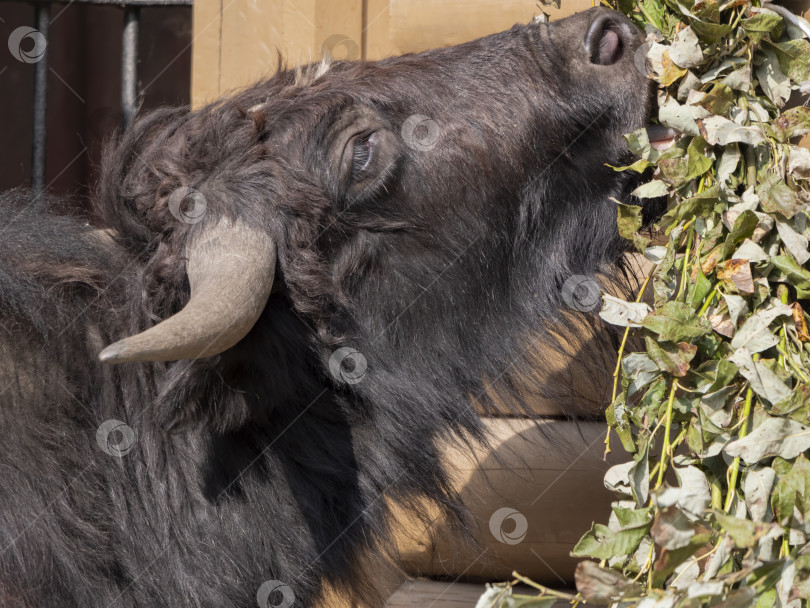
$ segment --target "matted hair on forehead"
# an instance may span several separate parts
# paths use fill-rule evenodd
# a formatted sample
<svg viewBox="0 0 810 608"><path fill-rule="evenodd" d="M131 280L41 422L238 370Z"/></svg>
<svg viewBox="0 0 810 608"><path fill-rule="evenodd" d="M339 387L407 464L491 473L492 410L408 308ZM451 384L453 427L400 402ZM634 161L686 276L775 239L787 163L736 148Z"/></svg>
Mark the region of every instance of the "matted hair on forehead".
<svg viewBox="0 0 810 608"><path fill-rule="evenodd" d="M320 61L303 65L299 62L295 69L295 76L294 85L301 87L309 86L322 77L329 71L334 63L334 60L329 52L325 52L324 56Z"/></svg>

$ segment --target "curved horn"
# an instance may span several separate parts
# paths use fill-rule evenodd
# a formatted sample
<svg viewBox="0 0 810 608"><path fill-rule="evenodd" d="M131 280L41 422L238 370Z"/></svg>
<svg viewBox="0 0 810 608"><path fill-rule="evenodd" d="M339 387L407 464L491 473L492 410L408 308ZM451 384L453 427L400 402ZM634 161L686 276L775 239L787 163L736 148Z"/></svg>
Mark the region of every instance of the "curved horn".
<svg viewBox="0 0 810 608"><path fill-rule="evenodd" d="M216 355L236 344L250 331L264 309L272 288L276 261L276 247L271 237L262 231L251 228L241 221L233 223L224 219L198 236L186 249L187 262L186 266L191 292L189 301L181 311L144 332L119 341L105 348L99 355L101 361L112 363L139 361L168 361L199 358Z"/></svg>

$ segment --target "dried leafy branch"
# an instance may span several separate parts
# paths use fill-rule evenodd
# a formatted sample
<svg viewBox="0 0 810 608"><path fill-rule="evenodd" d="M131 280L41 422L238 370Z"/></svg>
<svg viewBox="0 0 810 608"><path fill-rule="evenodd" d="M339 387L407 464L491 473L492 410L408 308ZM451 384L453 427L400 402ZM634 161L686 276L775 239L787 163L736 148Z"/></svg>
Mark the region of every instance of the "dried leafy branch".
<svg viewBox="0 0 810 608"><path fill-rule="evenodd" d="M578 595L568 597L572 602L645 608L805 606L810 595L810 371L807 307L810 303L810 224L810 151L797 145L798 136L810 131L810 109L801 104L810 87L810 24L780 7L743 0L618 0L617 7L647 32L647 41L635 58L659 86L657 121L680 132L677 142L664 152L652 146L644 128L626 136L630 149L640 158L628 170L653 171L653 178L635 191L637 198L668 197L668 209L657 225L658 242L642 231L641 205L618 205L619 232L656 265L644 287L654 306L605 297L602 318L627 328L617 366L613 400L606 414L611 428L632 460L609 469L604 484L618 495L607 525L593 524L572 552L585 559L577 570ZM560 595L536 584L538 596L512 596L513 583L489 588L478 606L537 608L551 605ZM636 352L627 352L630 341L644 345Z"/></svg>

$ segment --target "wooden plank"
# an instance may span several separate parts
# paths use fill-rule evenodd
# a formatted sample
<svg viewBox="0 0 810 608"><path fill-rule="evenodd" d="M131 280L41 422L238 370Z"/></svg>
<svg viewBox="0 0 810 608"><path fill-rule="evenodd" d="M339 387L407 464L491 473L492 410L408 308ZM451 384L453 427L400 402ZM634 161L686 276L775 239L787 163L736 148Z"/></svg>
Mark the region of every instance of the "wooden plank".
<svg viewBox="0 0 810 608"><path fill-rule="evenodd" d="M219 84L220 96L270 75L277 70L277 49L285 48L283 18L284 0L222 0L221 42Z"/></svg>
<svg viewBox="0 0 810 608"><path fill-rule="evenodd" d="M221 28L221 0L197 0L194 5L193 12L192 92L191 97L193 107L199 107L208 101L216 99L220 94L219 84L220 74Z"/></svg>
<svg viewBox="0 0 810 608"><path fill-rule="evenodd" d="M325 43L335 39L346 40L344 44L329 45L336 59L360 59L363 31L363 0L210 0L197 0L194 5L194 34L192 96L192 105L196 107L271 75L278 69L278 54L280 50L288 65L293 66L319 60Z"/></svg>
<svg viewBox="0 0 810 608"><path fill-rule="evenodd" d="M478 448L473 456L463 448L448 447L443 456L456 488L472 516L472 543L434 510L428 512L428 522L404 511L395 511L398 547L405 569L410 575L440 577L461 575L489 580L508 579L515 569L541 582L554 585L571 584L576 561L569 552L593 521L606 522L614 495L604 488L602 479L609 465L629 460L614 436L613 452L606 463L603 459L605 424L558 421L539 424L526 419L489 419L484 421L492 440L492 448ZM522 534L515 531L519 520L525 524Z"/></svg>
<svg viewBox="0 0 810 608"><path fill-rule="evenodd" d="M367 0L366 9L363 26L364 38L364 44L363 57L367 59L378 59L396 54L396 48L391 38L389 6L391 0Z"/></svg>
<svg viewBox="0 0 810 608"><path fill-rule="evenodd" d="M447 583L432 581L408 581L402 585L398 591L386 602L386 608L444 608L473 608L484 589L484 585L457 583Z"/></svg>
<svg viewBox="0 0 810 608"><path fill-rule="evenodd" d="M486 588L483 584L457 583L423 580L406 581L387 602L384 608L474 608L480 596ZM554 608L562 608L571 606L568 602L561 600L554 604ZM531 590L525 589L520 591L531 595Z"/></svg>
<svg viewBox="0 0 810 608"><path fill-rule="evenodd" d="M537 0L369 0L368 9L366 58L373 59L457 44L507 29L516 23L529 23L539 12ZM591 0L569 0L559 9L551 7L545 9L552 19L559 19L592 6Z"/></svg>
<svg viewBox="0 0 810 608"><path fill-rule="evenodd" d="M515 23L527 23L538 13L535 0L197 0L194 4L192 88L192 106L197 107L273 73L277 68L277 51L281 51L290 66L319 60L323 46L330 41L345 40L343 44L331 45L334 58L377 58L455 44L509 28ZM560 9L549 8L554 19L590 7L592 0L570 0Z"/></svg>
<svg viewBox="0 0 810 608"><path fill-rule="evenodd" d="M363 42L363 0L318 0L314 16L315 31L314 32L313 49L319 57L325 43L329 46L334 59L361 59Z"/></svg>

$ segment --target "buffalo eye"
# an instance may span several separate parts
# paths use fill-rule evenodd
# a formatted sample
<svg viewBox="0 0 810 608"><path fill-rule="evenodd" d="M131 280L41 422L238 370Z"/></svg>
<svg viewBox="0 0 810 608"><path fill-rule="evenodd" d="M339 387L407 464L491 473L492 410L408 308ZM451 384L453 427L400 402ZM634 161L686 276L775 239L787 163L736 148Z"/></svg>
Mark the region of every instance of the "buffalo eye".
<svg viewBox="0 0 810 608"><path fill-rule="evenodd" d="M339 204L350 205L378 199L388 191L387 185L396 175L395 169L403 155L400 138L370 109L355 109L350 112L346 112L333 123L326 135L329 188Z"/></svg>
<svg viewBox="0 0 810 608"><path fill-rule="evenodd" d="M376 130L365 130L356 132L348 138L342 149L339 167L342 198L349 202L376 196L390 177L393 167L400 155L398 143L394 135L384 128Z"/></svg>

